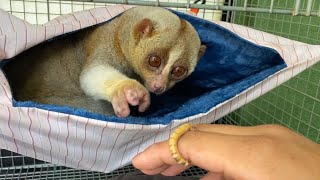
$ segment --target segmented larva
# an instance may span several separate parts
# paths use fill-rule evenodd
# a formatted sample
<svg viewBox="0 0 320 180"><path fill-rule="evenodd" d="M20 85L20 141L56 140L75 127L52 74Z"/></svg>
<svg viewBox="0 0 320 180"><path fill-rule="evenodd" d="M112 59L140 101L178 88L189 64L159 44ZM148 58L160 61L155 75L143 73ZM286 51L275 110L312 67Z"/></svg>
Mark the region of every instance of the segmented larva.
<svg viewBox="0 0 320 180"><path fill-rule="evenodd" d="M172 133L169 139L169 144L170 152L172 156L177 162L178 164L182 164L182 165L186 166L190 165L190 162L189 162L183 158L178 149L177 143L178 143L179 138L185 133L190 130L193 130L194 128L191 123L187 123L180 126Z"/></svg>

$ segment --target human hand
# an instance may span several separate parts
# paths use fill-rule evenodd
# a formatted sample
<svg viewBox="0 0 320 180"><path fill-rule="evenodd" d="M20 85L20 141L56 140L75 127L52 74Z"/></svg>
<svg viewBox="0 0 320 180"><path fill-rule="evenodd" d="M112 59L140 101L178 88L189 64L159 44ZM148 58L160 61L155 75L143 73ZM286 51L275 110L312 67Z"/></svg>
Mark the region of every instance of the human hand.
<svg viewBox="0 0 320 180"><path fill-rule="evenodd" d="M247 127L242 127L227 125L213 125L203 124L194 126L196 130L187 132L178 140L178 148L182 156L192 164L208 171L208 174L202 179L260 179L258 180L270 179L274 180L279 179L283 180L286 179L320 179L320 145L284 127L277 125L266 125ZM133 159L133 165L144 173L150 175L158 174L160 173L167 176L174 176L189 168L182 165L178 165L171 155L169 149L168 140L152 145Z"/></svg>

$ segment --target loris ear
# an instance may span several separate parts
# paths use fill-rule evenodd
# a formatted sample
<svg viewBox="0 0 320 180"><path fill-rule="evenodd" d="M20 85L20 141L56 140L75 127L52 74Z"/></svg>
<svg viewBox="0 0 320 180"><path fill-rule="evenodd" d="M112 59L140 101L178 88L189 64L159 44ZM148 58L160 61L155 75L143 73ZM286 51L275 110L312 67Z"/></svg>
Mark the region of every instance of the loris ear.
<svg viewBox="0 0 320 180"><path fill-rule="evenodd" d="M134 35L135 33L135 38L139 39L142 38L148 37L152 34L153 28L152 21L149 19L143 19L141 22L136 25Z"/></svg>
<svg viewBox="0 0 320 180"><path fill-rule="evenodd" d="M207 48L207 46L206 45L202 45L201 44L200 49L198 53L198 59L199 59L204 55Z"/></svg>

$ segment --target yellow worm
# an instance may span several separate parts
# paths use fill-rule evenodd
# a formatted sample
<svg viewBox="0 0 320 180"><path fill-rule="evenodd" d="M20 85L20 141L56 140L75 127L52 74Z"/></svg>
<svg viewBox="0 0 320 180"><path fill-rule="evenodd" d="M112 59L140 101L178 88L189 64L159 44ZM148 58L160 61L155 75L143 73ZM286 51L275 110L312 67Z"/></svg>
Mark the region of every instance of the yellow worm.
<svg viewBox="0 0 320 180"><path fill-rule="evenodd" d="M192 130L194 129L192 125L193 124L188 123L180 126L172 133L169 140L169 144L170 152L172 156L176 161L178 164L182 164L182 165L186 166L190 165L190 163L182 157L182 156L179 152L177 144L180 137L185 133L190 130Z"/></svg>

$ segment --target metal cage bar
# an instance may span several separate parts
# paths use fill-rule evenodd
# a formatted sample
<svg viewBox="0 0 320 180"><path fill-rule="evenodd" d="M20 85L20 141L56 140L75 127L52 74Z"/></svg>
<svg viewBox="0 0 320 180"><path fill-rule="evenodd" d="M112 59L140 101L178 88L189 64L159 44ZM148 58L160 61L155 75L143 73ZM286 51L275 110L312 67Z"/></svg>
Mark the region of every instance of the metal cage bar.
<svg viewBox="0 0 320 180"><path fill-rule="evenodd" d="M263 124L280 124L289 128L320 144L320 62L280 86L250 103L233 112L224 118L228 123L240 125L250 125L248 126ZM237 12L233 14L233 23L244 25L263 31L310 44L320 44L320 24L319 17L313 16L291 15L267 13ZM306 0L298 0L296 1L274 1L274 7L286 9L305 9L305 12L312 10L317 10L320 5L320 1ZM251 1L250 6L267 7L270 5L262 0ZM245 0L238 0L241 5ZM297 13L301 13L299 10Z"/></svg>
<svg viewBox="0 0 320 180"><path fill-rule="evenodd" d="M281 9L275 8L273 7L274 1L275 0L271 0L270 6L269 8L249 7L247 5L247 0L245 0L243 6L228 6L222 5L222 6L217 3L212 5L196 4L192 4L188 1L185 3L162 2L160 2L157 0L155 2L153 1L126 1L128 2L125 4L133 5L158 6L165 7L170 7L187 8L185 7L204 9L213 10L234 11L252 12L267 13L289 14L294 15L317 16L319 15L318 11L312 11L311 9L312 1L314 0L308 0L308 7L303 10L299 9L301 0L296 0L296 6L294 10L289 9ZM92 2L114 3L112 4L123 3L116 0L92 0Z"/></svg>

